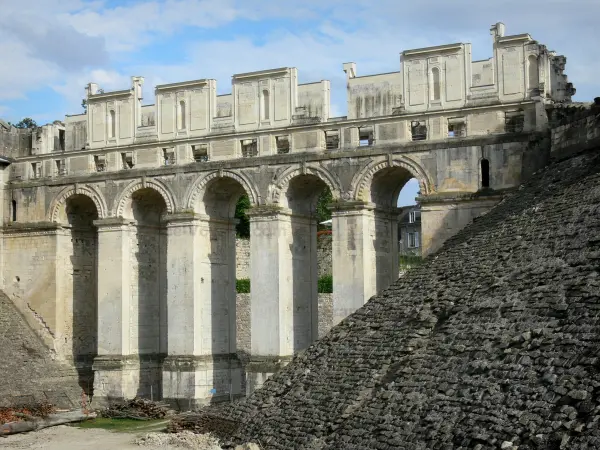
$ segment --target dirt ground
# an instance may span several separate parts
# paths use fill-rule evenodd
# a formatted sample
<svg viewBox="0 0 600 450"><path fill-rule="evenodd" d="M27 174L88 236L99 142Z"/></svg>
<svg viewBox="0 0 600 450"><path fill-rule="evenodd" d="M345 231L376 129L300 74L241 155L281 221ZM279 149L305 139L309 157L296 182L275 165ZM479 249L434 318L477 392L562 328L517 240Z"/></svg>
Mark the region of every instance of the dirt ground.
<svg viewBox="0 0 600 450"><path fill-rule="evenodd" d="M151 450L182 449L187 448L201 450L217 450L221 448L208 436L190 435L174 435L153 433L140 445L135 441L148 436L147 432L116 432L95 428L80 428L63 425L44 429L40 431L0 437L0 449L70 450L107 450L111 449L134 450Z"/></svg>

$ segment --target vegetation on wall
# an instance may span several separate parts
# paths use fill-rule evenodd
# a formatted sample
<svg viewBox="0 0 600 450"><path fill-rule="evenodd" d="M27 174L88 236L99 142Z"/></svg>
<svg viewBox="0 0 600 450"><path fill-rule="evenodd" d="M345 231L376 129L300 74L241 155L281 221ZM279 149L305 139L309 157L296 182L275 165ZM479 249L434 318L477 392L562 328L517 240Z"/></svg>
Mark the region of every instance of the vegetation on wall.
<svg viewBox="0 0 600 450"><path fill-rule="evenodd" d="M333 291L333 279L332 275L328 274L329 275L324 275L319 278L318 283L318 293L332 293Z"/></svg>
<svg viewBox="0 0 600 450"><path fill-rule="evenodd" d="M423 260L422 256L416 255L399 255L399 266L400 270L407 270L411 268L415 267L421 264Z"/></svg>
<svg viewBox="0 0 600 450"><path fill-rule="evenodd" d="M245 294L250 293L250 279L246 278L244 279L237 279L236 282L236 292L239 293L243 293Z"/></svg>

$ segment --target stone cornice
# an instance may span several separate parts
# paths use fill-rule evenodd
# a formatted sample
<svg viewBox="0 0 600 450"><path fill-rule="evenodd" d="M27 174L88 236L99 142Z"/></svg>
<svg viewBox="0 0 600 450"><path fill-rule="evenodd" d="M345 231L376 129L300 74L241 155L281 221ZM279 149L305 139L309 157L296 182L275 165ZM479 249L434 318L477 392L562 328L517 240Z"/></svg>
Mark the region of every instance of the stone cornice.
<svg viewBox="0 0 600 450"><path fill-rule="evenodd" d="M3 235L6 237L17 236L15 237L26 235L30 236L51 235L55 235L61 232L63 228L61 224L50 222L30 222L26 223L12 222L2 228Z"/></svg>

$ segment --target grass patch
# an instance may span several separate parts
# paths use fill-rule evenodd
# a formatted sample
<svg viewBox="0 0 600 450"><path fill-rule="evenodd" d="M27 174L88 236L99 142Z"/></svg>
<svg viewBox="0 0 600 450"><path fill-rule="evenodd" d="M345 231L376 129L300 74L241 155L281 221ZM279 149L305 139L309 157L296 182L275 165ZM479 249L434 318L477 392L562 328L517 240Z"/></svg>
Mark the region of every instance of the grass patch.
<svg viewBox="0 0 600 450"><path fill-rule="evenodd" d="M142 421L143 420L107 418L97 418L77 423L77 424L72 425L81 428L96 428L119 432L160 431L164 430L169 420L163 419L154 419Z"/></svg>
<svg viewBox="0 0 600 450"><path fill-rule="evenodd" d="M333 280L332 275L322 275L318 280L318 293L332 293L333 291Z"/></svg>
<svg viewBox="0 0 600 450"><path fill-rule="evenodd" d="M236 292L238 293L242 293L246 294L250 293L250 279L245 278L247 279L237 279L236 282Z"/></svg>

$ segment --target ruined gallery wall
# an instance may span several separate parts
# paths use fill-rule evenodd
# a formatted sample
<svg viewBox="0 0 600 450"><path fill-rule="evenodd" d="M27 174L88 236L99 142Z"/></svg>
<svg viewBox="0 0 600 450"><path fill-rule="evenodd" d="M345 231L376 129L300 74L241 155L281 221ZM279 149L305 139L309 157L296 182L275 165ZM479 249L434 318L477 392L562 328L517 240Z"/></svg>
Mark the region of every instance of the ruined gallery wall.
<svg viewBox="0 0 600 450"><path fill-rule="evenodd" d="M329 119L330 107L330 83L327 79L320 82L304 84L298 85L298 102L297 107L303 110L296 113L304 113L305 117L314 118L319 118L323 121L327 121Z"/></svg>
<svg viewBox="0 0 600 450"><path fill-rule="evenodd" d="M31 154L32 138L32 131L29 129L19 129L12 127L6 129L2 126L0 126L0 155L11 158L15 158L23 156L27 156Z"/></svg>
<svg viewBox="0 0 600 450"><path fill-rule="evenodd" d="M392 114L393 108L401 106L403 95L403 83L401 71L392 73L366 76L352 78L348 79L347 105L348 109L347 113L348 119L365 118L388 115Z"/></svg>
<svg viewBox="0 0 600 450"><path fill-rule="evenodd" d="M87 121L85 113L80 115L66 116L65 121L65 151L75 151L85 149L87 140Z"/></svg>

